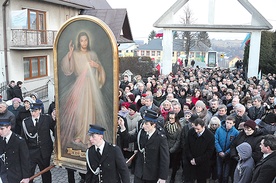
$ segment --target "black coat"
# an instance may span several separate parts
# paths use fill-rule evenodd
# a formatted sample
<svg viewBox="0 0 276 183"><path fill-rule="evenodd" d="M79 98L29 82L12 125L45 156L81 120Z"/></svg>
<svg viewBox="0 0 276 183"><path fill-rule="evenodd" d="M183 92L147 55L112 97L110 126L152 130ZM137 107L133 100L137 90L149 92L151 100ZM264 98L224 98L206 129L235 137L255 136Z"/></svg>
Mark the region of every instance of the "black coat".
<svg viewBox="0 0 276 183"><path fill-rule="evenodd" d="M244 142L245 142L249 143L252 149L252 157L256 163L262 158L262 154L260 146L260 141L261 143L263 133L258 129L256 129L252 135L248 136L246 135L244 131L240 132L238 136L235 139L231 145L230 150L230 154L231 158L236 159L237 159L238 155L236 148L239 145Z"/></svg>
<svg viewBox="0 0 276 183"><path fill-rule="evenodd" d="M191 175L193 179L206 179L210 177L210 172L211 158L215 148L215 139L213 133L211 132L205 127L205 130L201 136L199 138L194 128L190 129L188 133L186 146L187 144L186 153L187 158L190 162L194 157L196 164L197 165L191 165L189 162L189 167L186 167L191 169Z"/></svg>
<svg viewBox="0 0 276 183"><path fill-rule="evenodd" d="M17 86L14 86L13 90L14 94L14 98L15 97L22 99L20 100L23 101L22 92L21 88L20 87L16 85Z"/></svg>
<svg viewBox="0 0 276 183"><path fill-rule="evenodd" d="M31 117L25 118L22 123L22 131L24 135L22 137L26 139L27 144L30 151L30 158L32 158L32 149L39 148L42 156L44 158L50 157L52 153L53 149L53 143L50 132L51 130L54 134L55 122L50 115L41 114L39 118L39 120L37 126L35 127ZM36 138L29 138L24 131L24 123L29 134L33 136L37 131L38 135L38 142Z"/></svg>
<svg viewBox="0 0 276 183"><path fill-rule="evenodd" d="M255 169L253 173L252 183L270 183L275 179L276 175L276 152L274 151L273 153L269 155L258 163L256 164Z"/></svg>
<svg viewBox="0 0 276 183"><path fill-rule="evenodd" d="M144 153L138 150L136 157L136 159L135 170L134 175L143 180L155 180L162 179L167 180L169 171L169 150L166 136L163 134L161 134L157 129L150 138L151 139L147 139L146 132L142 129L141 128L141 133L139 141L140 147L141 149L145 148L145 159L144 157ZM137 135L139 134L129 135L127 131L123 131L125 132L122 132L122 137L130 142L137 142Z"/></svg>
<svg viewBox="0 0 276 183"><path fill-rule="evenodd" d="M18 183L24 178L29 178L30 176L29 155L29 153L28 148L24 139L18 135L14 133L13 132L6 146L5 163L5 165L1 159L0 168L0 176L4 175L3 174L3 170L7 169L7 178L9 183ZM4 152L4 142L1 136L0 141L0 154L2 155Z"/></svg>
<svg viewBox="0 0 276 183"><path fill-rule="evenodd" d="M99 161L95 147L96 146L92 146L88 149L87 153L89 161L90 166L94 172L98 167L101 169L100 178L103 183L130 183L130 177L128 168L123 155L119 147L108 143L106 141L103 151L101 159ZM86 183L99 183L99 176L94 174L89 167L87 162L87 165Z"/></svg>
<svg viewBox="0 0 276 183"><path fill-rule="evenodd" d="M22 123L23 119L24 119L31 116L30 110L26 110L26 108L24 107L20 109L18 114L16 118L15 132L14 130L14 132L22 136L23 136L22 132L21 131L22 127Z"/></svg>

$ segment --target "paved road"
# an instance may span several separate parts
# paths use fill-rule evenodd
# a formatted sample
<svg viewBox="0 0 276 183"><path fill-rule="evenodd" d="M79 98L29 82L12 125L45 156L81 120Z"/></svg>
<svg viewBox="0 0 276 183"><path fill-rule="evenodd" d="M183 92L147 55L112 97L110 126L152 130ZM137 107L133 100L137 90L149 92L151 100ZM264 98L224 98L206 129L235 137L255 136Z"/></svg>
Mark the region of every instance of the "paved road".
<svg viewBox="0 0 276 183"><path fill-rule="evenodd" d="M68 181L67 177L67 173L66 169L65 169L61 167L53 167L55 168L51 169L52 177L52 183L67 183ZM181 174L182 170L180 169L177 174L175 183L182 183L181 178ZM77 172L75 172L75 177L76 183L78 183L81 179L81 178ZM34 179L34 183L42 183L41 176L38 177ZM131 183L133 183L133 175L131 175ZM169 177L167 182L169 183L170 178ZM38 172L38 169L35 171Z"/></svg>

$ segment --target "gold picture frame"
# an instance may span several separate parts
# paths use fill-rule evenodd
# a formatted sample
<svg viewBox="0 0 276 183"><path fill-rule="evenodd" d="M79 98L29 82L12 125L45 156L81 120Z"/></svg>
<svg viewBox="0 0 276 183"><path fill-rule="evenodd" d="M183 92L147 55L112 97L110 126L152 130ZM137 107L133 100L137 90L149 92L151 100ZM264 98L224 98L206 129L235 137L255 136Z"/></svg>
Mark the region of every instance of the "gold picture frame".
<svg viewBox="0 0 276 183"><path fill-rule="evenodd" d="M104 137L106 141L115 143L116 133L117 127L116 122L118 110L118 75L119 71L118 54L118 49L116 39L111 30L102 20L91 16L82 15L73 17L66 21L60 29L57 34L54 45L54 69L56 116L55 155L54 161L55 165L61 166L82 171L86 171L85 153L90 144L87 132L89 128L89 124L96 124L104 127L106 130Z"/></svg>

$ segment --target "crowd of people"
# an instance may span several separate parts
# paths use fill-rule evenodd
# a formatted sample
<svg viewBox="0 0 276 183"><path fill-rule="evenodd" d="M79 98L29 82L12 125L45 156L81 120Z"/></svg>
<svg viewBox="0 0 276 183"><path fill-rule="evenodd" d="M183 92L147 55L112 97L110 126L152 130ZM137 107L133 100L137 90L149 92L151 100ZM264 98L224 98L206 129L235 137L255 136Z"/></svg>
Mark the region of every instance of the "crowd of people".
<svg viewBox="0 0 276 183"><path fill-rule="evenodd" d="M38 97L37 93L33 93L29 96L23 98L21 90L22 82L18 81L16 86L14 81L11 81L7 89L7 101L0 101L0 135L2 138L0 141L0 183L23 183L34 182L29 178L34 175L37 165L41 171L48 167L49 167L53 150L53 136L56 123L55 120L55 110L51 104L47 112L51 111L50 115L44 114L44 104ZM42 174L42 182L47 183L52 182L51 172L47 171Z"/></svg>
<svg viewBox="0 0 276 183"><path fill-rule="evenodd" d="M88 131L89 139L92 145L86 152L87 174L81 174L83 182L110 182L114 181L126 183L130 182L129 170L134 176L134 183L165 183L170 176L170 183L175 183L177 172L182 170L182 182L189 183L195 182L200 183L210 182L229 183L268 183L275 182L276 166L276 74L268 74L259 79L255 77L246 78L242 68L232 70L218 68L180 67L177 71L168 75L154 75L144 80L138 74L132 81L126 74L119 85L119 93L117 147L104 140L104 128L96 125L90 125ZM55 114L54 103L51 104L48 110L49 115L44 115L44 107L42 102L35 93L22 99L16 96L11 92L12 105L8 106L5 102L0 102L0 151L0 180L5 183L32 182L28 177L33 176L37 165L41 171L50 165L50 160L53 149L53 140L51 135L54 131L55 123ZM47 183L52 182L51 171L42 174L42 182ZM74 175L74 170L68 168L68 178ZM125 163L125 159L129 159L128 164Z"/></svg>
<svg viewBox="0 0 276 183"><path fill-rule="evenodd" d="M224 183L232 182L236 183L255 182L272 182L276 175L276 102L276 74L269 73L261 78L253 77L247 79L241 66L235 69L186 67L180 67L177 71L168 75L154 75L145 79L138 75L131 79L125 74L119 84L119 125L117 141L123 152L125 158L129 158L133 153L138 153L129 167L134 175L136 182L156 182L167 178L166 168L171 168L170 183L174 183L177 171L182 167L182 182L207 182L205 181ZM145 139L149 126L154 126L160 137L152 144L148 144ZM157 114L154 120L148 120L147 115L153 111ZM164 137L167 141L167 145L162 144ZM267 160L268 165L264 168L263 162ZM154 167L160 173L154 173ZM166 155L165 148L167 148L168 158ZM151 174L146 174L150 168ZM263 143L267 139L271 142Z"/></svg>

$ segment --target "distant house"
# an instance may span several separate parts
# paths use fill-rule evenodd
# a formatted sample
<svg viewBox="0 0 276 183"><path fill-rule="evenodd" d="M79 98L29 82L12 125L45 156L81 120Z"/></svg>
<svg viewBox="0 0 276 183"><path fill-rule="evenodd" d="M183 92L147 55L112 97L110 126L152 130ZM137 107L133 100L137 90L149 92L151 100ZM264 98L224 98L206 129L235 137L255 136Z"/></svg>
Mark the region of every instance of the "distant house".
<svg viewBox="0 0 276 183"><path fill-rule="evenodd" d="M133 43L122 43L124 44L120 44L118 47L119 57L130 57L137 56L136 52L137 46L137 44Z"/></svg>
<svg viewBox="0 0 276 183"><path fill-rule="evenodd" d="M11 80L19 81L23 81L23 92L27 93L43 86L48 87L47 84L52 83L50 91L46 96L53 100L54 94L54 85L53 78L54 74L53 59L53 44L58 31L65 21L72 17L79 15L89 15L94 16L102 20L111 28L118 43L133 42L126 9L112 9L106 0L72 0L68 1L52 0L41 0L37 1L25 0L9 0L5 1L1 1L2 6L1 10L0 23L3 27L0 31L0 65L1 71L0 80L1 86L5 85L5 83ZM3 86L0 92L4 93L4 87Z"/></svg>
<svg viewBox="0 0 276 183"><path fill-rule="evenodd" d="M236 62L239 60L242 60L238 57L234 57L233 59L229 61L229 65L230 69L231 67L235 67Z"/></svg>
<svg viewBox="0 0 276 183"><path fill-rule="evenodd" d="M157 63L161 61L162 61L163 52L162 39L151 39L147 44L141 45L136 49L137 56L147 56L151 57L152 61L156 62ZM188 60L194 60L204 62L206 53L207 52L211 50L207 46L200 42L190 49L190 51ZM184 49L184 40L182 39L175 39L174 38L173 43L172 63L177 63L175 62L179 59L183 59L183 61L186 57Z"/></svg>

